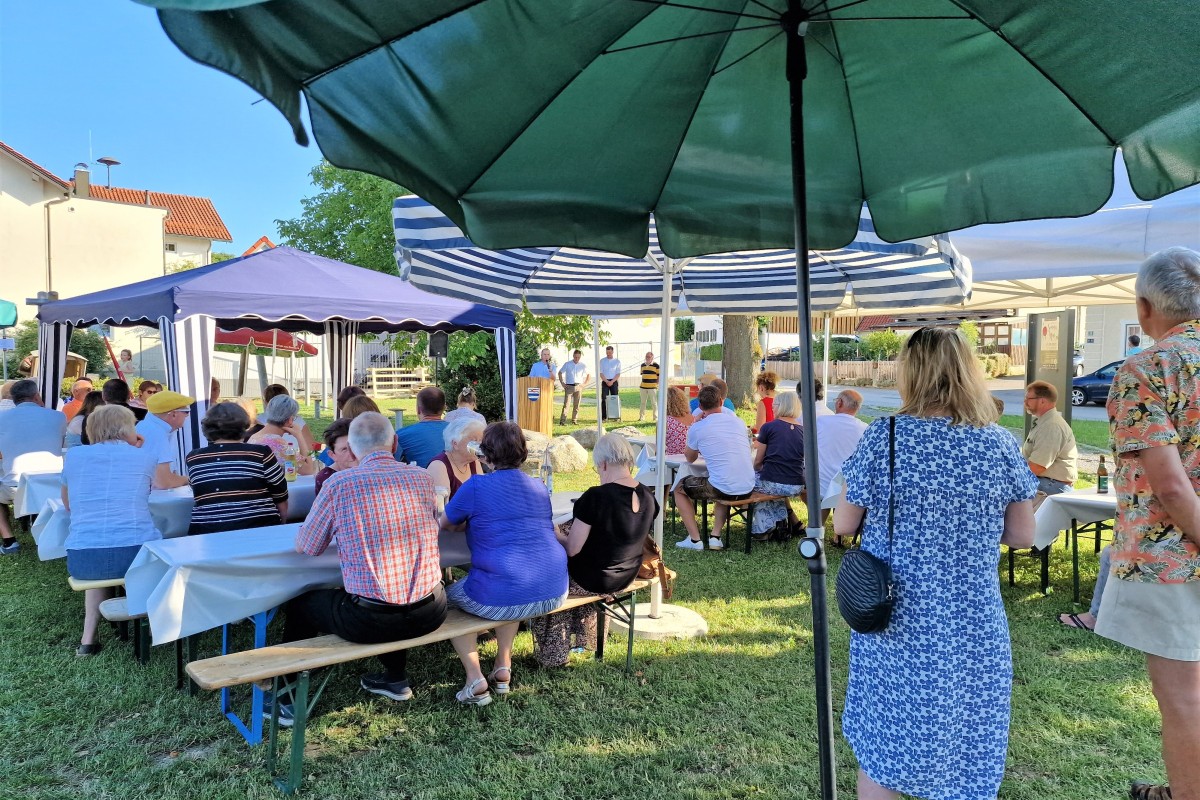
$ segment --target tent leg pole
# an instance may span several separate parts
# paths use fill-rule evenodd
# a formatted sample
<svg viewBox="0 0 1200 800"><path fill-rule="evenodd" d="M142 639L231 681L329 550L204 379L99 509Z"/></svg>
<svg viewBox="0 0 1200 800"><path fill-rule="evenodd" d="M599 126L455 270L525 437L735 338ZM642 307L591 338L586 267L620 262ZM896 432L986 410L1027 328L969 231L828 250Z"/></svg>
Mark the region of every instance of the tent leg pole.
<svg viewBox="0 0 1200 800"><path fill-rule="evenodd" d="M669 382L672 341L673 337L671 316L672 266L669 258L663 265L663 280L661 316L660 345L658 361L660 365L658 394L656 399L655 466L655 495L660 511L654 521L654 538L661 549L663 543L663 527L666 510L666 494L664 480L666 473L665 456L666 398ZM652 589L649 617L656 619L661 617L662 587L657 584Z"/></svg>
<svg viewBox="0 0 1200 800"><path fill-rule="evenodd" d="M786 66L789 89L792 176L794 193L798 315L801 355L801 393L803 418L808 421L816 420L809 264L809 245L806 207L807 193L804 154L803 82L806 76L807 67L804 35L807 28L806 13L800 0L789 0L783 26L787 36ZM824 531L821 525L819 478L816 436L805 436L805 482L807 487L808 527L800 548L810 574L813 622L814 661L819 758L820 796L823 800L836 800L836 770L833 733L832 695L830 673L826 564L822 544Z"/></svg>
<svg viewBox="0 0 1200 800"><path fill-rule="evenodd" d="M600 350L598 318L592 317L593 332L592 330L593 339L594 359L597 417L597 440L605 434L605 429L603 417L603 402L602 379L600 375Z"/></svg>

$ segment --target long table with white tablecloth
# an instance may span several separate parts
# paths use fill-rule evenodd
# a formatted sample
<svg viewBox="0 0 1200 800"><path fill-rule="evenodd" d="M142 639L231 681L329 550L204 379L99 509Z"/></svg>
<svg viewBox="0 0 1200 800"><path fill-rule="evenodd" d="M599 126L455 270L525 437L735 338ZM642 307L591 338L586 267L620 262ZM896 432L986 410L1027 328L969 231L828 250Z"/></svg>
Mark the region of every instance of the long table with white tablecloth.
<svg viewBox="0 0 1200 800"><path fill-rule="evenodd" d="M331 545L322 555L313 557L294 550L299 523L262 528L159 540L145 543L125 575L129 612L148 614L154 644L162 644L264 612L312 589L342 585L342 577L336 546ZM442 568L470 563L465 533L444 531L439 535L440 559Z"/></svg>
<svg viewBox="0 0 1200 800"><path fill-rule="evenodd" d="M187 535L194 501L191 488L186 486L169 490L153 490L150 494L149 505L152 518L165 540ZM66 557L65 543L69 532L70 512L64 508L56 492L53 498L45 501L32 528L40 560L50 560ZM315 499L315 476L298 476L295 481L289 482L288 522L304 521ZM53 479L60 482L60 474L54 474Z"/></svg>
<svg viewBox="0 0 1200 800"><path fill-rule="evenodd" d="M1035 514L1035 531L1034 548L1045 548L1053 544L1062 531L1071 529L1073 520L1076 524L1086 524L1113 519L1116 517L1117 498L1115 493L1098 494L1094 488L1086 490L1069 492L1047 496Z"/></svg>

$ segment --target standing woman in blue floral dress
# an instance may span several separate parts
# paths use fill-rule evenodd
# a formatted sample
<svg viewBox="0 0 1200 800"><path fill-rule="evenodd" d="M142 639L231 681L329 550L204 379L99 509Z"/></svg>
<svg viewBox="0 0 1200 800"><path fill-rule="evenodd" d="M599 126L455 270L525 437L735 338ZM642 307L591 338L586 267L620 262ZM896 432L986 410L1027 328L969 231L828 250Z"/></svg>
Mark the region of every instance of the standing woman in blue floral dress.
<svg viewBox="0 0 1200 800"><path fill-rule="evenodd" d="M898 361L898 386L903 404L895 420L895 487L889 480L889 420L876 419L843 469L848 490L834 516L837 535L852 536L864 519L862 547L892 564L897 598L891 622L882 633L851 635L849 684L841 726L859 762L858 797L862 800L889 800L903 794L930 800L990 800L996 798L1004 771L1010 715L1012 672L1010 640L998 582L999 543L1019 548L1032 546L1034 525L1031 501L1038 487L1012 435L995 424L997 411L985 388L981 370L965 340L955 329L921 328L909 338ZM893 540L888 545L888 499L894 489L896 500Z"/></svg>

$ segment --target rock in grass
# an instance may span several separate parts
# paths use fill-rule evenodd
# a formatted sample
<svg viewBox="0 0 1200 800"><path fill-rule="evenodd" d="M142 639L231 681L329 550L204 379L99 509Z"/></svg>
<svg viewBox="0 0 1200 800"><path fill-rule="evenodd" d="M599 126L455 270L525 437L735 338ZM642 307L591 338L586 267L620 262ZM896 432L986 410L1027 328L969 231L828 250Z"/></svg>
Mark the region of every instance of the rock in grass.
<svg viewBox="0 0 1200 800"><path fill-rule="evenodd" d="M584 448L589 450L594 448L598 437L596 428L592 427L588 427L574 431L569 435Z"/></svg>
<svg viewBox="0 0 1200 800"><path fill-rule="evenodd" d="M575 472L583 470L588 466L589 458L588 451L572 436L563 435L555 438L550 448L546 451L546 455L555 472Z"/></svg>

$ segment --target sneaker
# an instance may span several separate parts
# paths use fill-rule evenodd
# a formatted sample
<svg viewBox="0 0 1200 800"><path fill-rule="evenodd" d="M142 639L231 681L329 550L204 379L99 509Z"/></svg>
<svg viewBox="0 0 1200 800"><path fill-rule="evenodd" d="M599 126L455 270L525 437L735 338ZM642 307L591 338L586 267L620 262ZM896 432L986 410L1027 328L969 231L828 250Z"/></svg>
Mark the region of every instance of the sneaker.
<svg viewBox="0 0 1200 800"><path fill-rule="evenodd" d="M280 727L289 728L293 726L294 720L294 709L293 704L280 701L278 704L278 723ZM268 691L263 691L263 702L262 715L264 720L270 722L274 705L276 700L272 693Z"/></svg>
<svg viewBox="0 0 1200 800"><path fill-rule="evenodd" d="M693 540L689 538L682 539L676 543L676 547L691 550L704 550L703 543L698 540Z"/></svg>
<svg viewBox="0 0 1200 800"><path fill-rule="evenodd" d="M409 701L414 695L407 679L396 681L389 680L387 673L363 674L360 679L360 684L363 689L371 693L383 696L396 701Z"/></svg>
<svg viewBox="0 0 1200 800"><path fill-rule="evenodd" d="M20 550L20 542L14 539L10 545L4 545L0 544L0 554L7 555L14 554Z"/></svg>
<svg viewBox="0 0 1200 800"><path fill-rule="evenodd" d="M708 546L710 550L719 550L724 548L724 544L720 538L712 537L708 541Z"/></svg>

